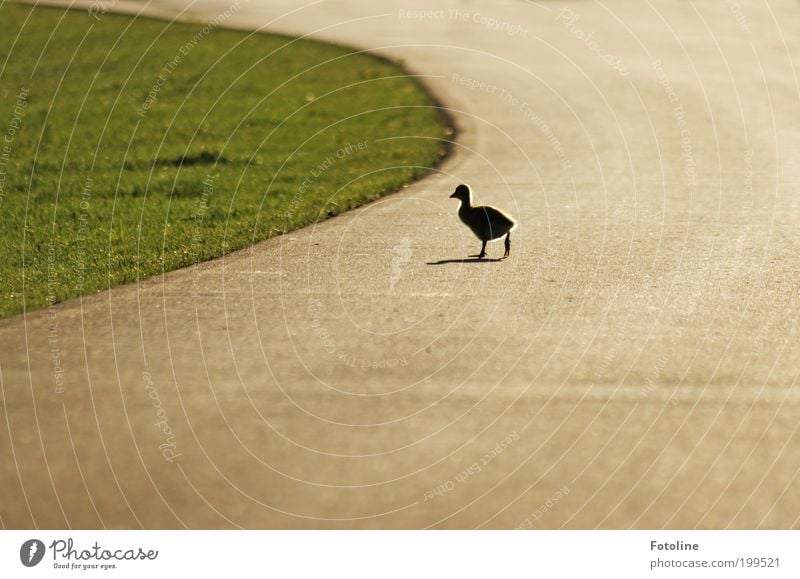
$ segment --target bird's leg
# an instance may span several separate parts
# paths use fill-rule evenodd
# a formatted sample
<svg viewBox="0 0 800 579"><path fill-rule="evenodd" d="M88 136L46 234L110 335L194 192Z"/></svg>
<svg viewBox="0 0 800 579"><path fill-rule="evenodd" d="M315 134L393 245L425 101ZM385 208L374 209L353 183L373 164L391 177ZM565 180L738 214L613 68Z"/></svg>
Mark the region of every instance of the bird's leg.
<svg viewBox="0 0 800 579"><path fill-rule="evenodd" d="M511 244L510 239L510 232L506 235L505 242L505 249L504 258L509 257L510 253Z"/></svg>
<svg viewBox="0 0 800 579"><path fill-rule="evenodd" d="M485 252L487 242L488 241L484 240L482 242L482 248L479 255L478 254L478 258L484 258L486 254L486 250Z"/></svg>

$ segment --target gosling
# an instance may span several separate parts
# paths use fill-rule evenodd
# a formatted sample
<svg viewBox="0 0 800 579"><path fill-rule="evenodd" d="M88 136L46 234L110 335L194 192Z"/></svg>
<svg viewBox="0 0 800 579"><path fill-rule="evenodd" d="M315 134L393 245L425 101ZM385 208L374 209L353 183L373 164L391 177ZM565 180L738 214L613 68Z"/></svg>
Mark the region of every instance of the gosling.
<svg viewBox="0 0 800 579"><path fill-rule="evenodd" d="M468 185L460 184L449 198L455 198L461 201L458 213L459 217L482 242L482 247L478 258L484 258L486 254L486 245L488 241L498 239L505 235L505 251L503 258L509 257L511 245L510 239L511 231L515 229L517 224L514 219L507 215L503 211L491 206L472 206L472 191Z"/></svg>

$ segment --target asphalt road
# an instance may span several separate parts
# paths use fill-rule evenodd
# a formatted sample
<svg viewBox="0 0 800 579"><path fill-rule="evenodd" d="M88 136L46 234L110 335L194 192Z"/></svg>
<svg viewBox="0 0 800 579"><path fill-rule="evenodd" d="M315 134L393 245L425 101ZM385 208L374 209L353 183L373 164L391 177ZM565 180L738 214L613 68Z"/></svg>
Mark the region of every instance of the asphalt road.
<svg viewBox="0 0 800 579"><path fill-rule="evenodd" d="M443 101L460 128L454 153L435 175L367 207L199 266L0 322L0 522L6 528L422 528L797 528L800 511L800 420L798 319L800 187L799 5L789 0L764 3L602 2L445 2L431 13L424 2L316 3L303 8L284 1L242 3L224 25L254 27L345 43L404 61ZM462 262L481 247L456 217L457 202L447 197L459 182L470 183L479 200L504 208L518 220L510 260ZM221 3L194 3L191 16L214 17ZM162 15L183 9L176 3L158 2ZM489 256L502 256L502 243L495 243Z"/></svg>

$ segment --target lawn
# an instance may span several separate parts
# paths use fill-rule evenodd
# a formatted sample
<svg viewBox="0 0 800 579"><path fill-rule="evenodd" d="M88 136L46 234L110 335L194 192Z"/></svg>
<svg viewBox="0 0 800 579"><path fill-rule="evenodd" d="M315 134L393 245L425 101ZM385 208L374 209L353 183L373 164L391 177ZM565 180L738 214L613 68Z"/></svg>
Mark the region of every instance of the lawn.
<svg viewBox="0 0 800 579"><path fill-rule="evenodd" d="M384 195L429 172L444 155L451 130L425 90L396 65L351 49L273 35L253 34L197 24L173 24L158 20L2 3L0 7L0 309L2 317L203 261L264 239L318 221Z"/></svg>

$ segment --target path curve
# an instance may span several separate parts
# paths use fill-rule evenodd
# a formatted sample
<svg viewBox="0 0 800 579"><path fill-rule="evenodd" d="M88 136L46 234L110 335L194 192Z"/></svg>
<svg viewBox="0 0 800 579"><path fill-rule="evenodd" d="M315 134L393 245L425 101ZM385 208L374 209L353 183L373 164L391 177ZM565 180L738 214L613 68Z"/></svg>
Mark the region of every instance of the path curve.
<svg viewBox="0 0 800 579"><path fill-rule="evenodd" d="M548 2L505 1L489 5L453 0L432 11L424 2L310 3L305 7L284 0L244 3L224 24L318 38L367 49L403 62L442 98L461 129L454 156L435 175L366 207L208 263L0 322L0 453L1 522L8 528L306 528L514 528L786 528L798 526L800 344L798 338L800 132L796 62L800 54L798 7L788 0L763 5L686 5L668 1ZM520 221L509 261L462 264L478 243L457 220L449 193L458 182L470 182L479 199L507 209ZM210 1L192 3L190 16L213 18L224 5ZM148 5L164 17L184 7L166 0ZM65 371L65 392L55 390L54 354ZM174 447L163 447L163 420L174 433Z"/></svg>

